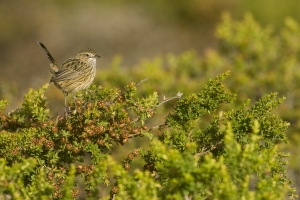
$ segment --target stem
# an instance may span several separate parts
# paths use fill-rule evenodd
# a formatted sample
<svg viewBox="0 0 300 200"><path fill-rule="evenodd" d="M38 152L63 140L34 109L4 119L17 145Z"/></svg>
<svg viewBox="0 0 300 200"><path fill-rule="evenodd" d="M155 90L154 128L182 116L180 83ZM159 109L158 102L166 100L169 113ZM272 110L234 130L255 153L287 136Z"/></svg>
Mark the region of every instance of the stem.
<svg viewBox="0 0 300 200"><path fill-rule="evenodd" d="M148 76L147 78L143 79L138 83L134 86L136 87L140 85L140 84L148 80Z"/></svg>

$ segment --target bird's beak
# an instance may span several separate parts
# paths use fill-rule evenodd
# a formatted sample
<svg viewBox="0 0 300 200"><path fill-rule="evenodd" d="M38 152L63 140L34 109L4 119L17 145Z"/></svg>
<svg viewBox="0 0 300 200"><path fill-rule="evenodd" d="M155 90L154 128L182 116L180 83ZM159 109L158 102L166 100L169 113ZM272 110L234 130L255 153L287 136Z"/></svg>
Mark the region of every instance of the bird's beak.
<svg viewBox="0 0 300 200"><path fill-rule="evenodd" d="M98 55L93 56L96 58L100 58L100 56Z"/></svg>

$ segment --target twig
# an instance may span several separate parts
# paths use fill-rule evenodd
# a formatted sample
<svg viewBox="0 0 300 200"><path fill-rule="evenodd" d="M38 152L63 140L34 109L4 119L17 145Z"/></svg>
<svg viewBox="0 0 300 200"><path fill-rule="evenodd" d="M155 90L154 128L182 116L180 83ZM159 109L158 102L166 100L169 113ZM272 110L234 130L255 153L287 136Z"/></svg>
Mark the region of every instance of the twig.
<svg viewBox="0 0 300 200"><path fill-rule="evenodd" d="M129 138L132 138L137 136L141 134L141 132L135 134L131 134L127 137Z"/></svg>
<svg viewBox="0 0 300 200"><path fill-rule="evenodd" d="M161 123L161 124L154 126L153 127L149 129L149 131L157 129L161 127L162 126L166 125L166 123Z"/></svg>
<svg viewBox="0 0 300 200"><path fill-rule="evenodd" d="M182 93L179 91L176 96L172 97L171 97L167 99L164 98L163 101L161 101L157 106L156 104L156 108L171 100L178 98L178 99L182 97L183 93Z"/></svg>
<svg viewBox="0 0 300 200"><path fill-rule="evenodd" d="M138 83L134 86L136 87L140 85L140 84L148 80L148 76L147 78L143 79Z"/></svg>
<svg viewBox="0 0 300 200"><path fill-rule="evenodd" d="M147 131L151 131L159 128L162 126L166 125L166 123L162 123L160 124L152 127ZM141 134L141 132L133 134L131 134L127 137L129 138L132 138L137 136Z"/></svg>
<svg viewBox="0 0 300 200"><path fill-rule="evenodd" d="M212 146L208 149L207 148L203 149L204 151L197 153L193 156L197 157L198 156L199 157L204 155L212 151L213 150L217 149L222 143L222 141L219 141L218 143Z"/></svg>
<svg viewBox="0 0 300 200"><path fill-rule="evenodd" d="M175 99L179 98L178 99L182 97L183 93L179 92L178 92L176 96L172 97L171 97L167 99L164 98L163 101L156 105L155 108L157 108L167 102L171 100ZM141 117L139 117L135 118L135 119L130 122L132 123L137 122L140 118ZM140 82L141 83L143 80ZM153 108L152 110L154 110Z"/></svg>

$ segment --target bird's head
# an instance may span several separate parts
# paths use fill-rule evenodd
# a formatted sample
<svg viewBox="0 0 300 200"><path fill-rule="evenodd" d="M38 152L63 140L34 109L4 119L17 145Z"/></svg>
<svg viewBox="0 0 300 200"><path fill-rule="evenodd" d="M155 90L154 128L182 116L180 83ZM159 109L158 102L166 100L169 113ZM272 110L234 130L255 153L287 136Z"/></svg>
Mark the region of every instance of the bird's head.
<svg viewBox="0 0 300 200"><path fill-rule="evenodd" d="M77 58L83 61L84 62L88 63L88 64L93 66L96 65L96 58L100 58L100 56L95 53L96 52L91 49L87 49L83 50L76 55L76 59Z"/></svg>

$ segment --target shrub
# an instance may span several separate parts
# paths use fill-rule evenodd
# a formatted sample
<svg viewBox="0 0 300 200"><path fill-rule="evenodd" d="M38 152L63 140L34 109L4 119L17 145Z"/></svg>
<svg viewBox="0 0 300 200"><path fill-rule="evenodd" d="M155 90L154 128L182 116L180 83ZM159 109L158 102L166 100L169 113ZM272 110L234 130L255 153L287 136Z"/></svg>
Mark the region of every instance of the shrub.
<svg viewBox="0 0 300 200"><path fill-rule="evenodd" d="M126 85L124 90L93 85L86 91L77 93L76 100L70 102L68 117L50 117L45 94L48 84L37 90L31 89L25 97L21 107L8 113L4 112L7 101L0 101L1 117L0 152L0 190L3 198L11 196L15 199L70 199L75 198L134 199L284 199L288 194L291 199L295 198L294 190L291 186L286 171L286 154L278 150L278 144L288 141L284 135L288 123L273 115L272 111L282 102L283 98L278 98L276 93L268 94L251 106L248 101L234 109L227 111L220 106L224 104L230 104L236 99L236 95L226 90L222 82L230 74L226 72L210 80L196 93L183 94L179 92L172 98L164 98L160 101L156 92L144 97L137 97L138 88L143 87L143 81ZM173 109L164 120L154 125L148 124L148 119L153 118L158 110L172 99L179 99ZM139 148L128 150L124 145L138 137L148 137L150 147L145 151L142 143ZM114 148L122 148L129 154L121 162L110 155ZM140 157L143 161L145 166L134 166L134 161ZM204 115L210 122L204 125L202 119Z"/></svg>

